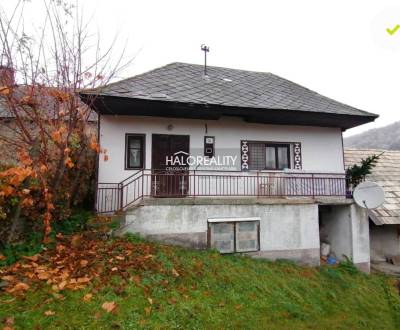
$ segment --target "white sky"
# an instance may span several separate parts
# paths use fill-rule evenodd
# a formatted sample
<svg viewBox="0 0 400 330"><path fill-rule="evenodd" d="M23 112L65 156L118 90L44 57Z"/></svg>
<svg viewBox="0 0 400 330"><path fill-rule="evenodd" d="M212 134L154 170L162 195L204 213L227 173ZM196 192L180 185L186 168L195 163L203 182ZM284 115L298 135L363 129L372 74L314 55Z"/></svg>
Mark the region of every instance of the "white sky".
<svg viewBox="0 0 400 330"><path fill-rule="evenodd" d="M344 135L350 135L364 130L389 124L400 119L400 30L391 37L385 28L393 28L400 23L400 6L393 0L300 0L225 1L159 0L81 0L86 16L94 16L90 26L99 33L106 45L117 35L122 44L127 40L128 53L137 55L133 65L122 74L124 78L173 62L203 63L203 53L199 50L202 42L210 46L208 64L248 70L272 72L332 98L358 108L379 114L380 118L374 123L350 130ZM40 0L31 0L28 6L26 21L33 17L35 25L40 26ZM7 11L17 0L0 0L0 5Z"/></svg>

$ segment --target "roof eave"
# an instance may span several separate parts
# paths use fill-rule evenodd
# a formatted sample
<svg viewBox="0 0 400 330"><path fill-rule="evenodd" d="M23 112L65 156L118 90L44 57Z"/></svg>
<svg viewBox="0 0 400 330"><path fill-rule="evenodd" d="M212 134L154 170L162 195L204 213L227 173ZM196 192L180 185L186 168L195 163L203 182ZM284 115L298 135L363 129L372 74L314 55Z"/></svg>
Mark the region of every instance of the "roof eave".
<svg viewBox="0 0 400 330"><path fill-rule="evenodd" d="M137 98L114 96L95 95L88 93L80 93L82 101L93 108L98 114L115 115L150 116L178 118L217 120L223 116L234 116L243 118L246 122L255 123L289 125L331 127L337 127L345 130L371 122L378 118L378 115L366 113L365 115L355 115L308 111L299 110L254 108L229 106L224 105L210 104L189 103L161 100L150 100Z"/></svg>

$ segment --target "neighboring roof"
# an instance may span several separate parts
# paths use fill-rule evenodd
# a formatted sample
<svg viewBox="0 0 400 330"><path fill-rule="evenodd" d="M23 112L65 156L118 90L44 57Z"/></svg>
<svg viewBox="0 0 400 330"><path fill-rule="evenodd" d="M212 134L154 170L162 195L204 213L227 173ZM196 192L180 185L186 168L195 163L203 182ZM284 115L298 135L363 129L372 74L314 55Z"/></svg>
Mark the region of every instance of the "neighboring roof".
<svg viewBox="0 0 400 330"><path fill-rule="evenodd" d="M213 105L257 109L272 109L300 111L304 112L346 115L366 117L371 121L375 119L377 115L363 111L328 98L306 88L271 73L257 72L211 66L207 67L207 74L205 78L203 65L180 63L173 63L156 69L91 91L87 91L82 94L95 94L107 97L116 97L168 102L175 102L205 105Z"/></svg>
<svg viewBox="0 0 400 330"><path fill-rule="evenodd" d="M380 157L376 165L373 169L371 174L367 176L367 180L375 182L381 186L385 192L385 202L380 208L369 211L371 218L376 225L393 224L400 224L400 151L372 149L345 149L344 153L345 159L345 164L346 168L360 162L363 159L375 154L377 155L383 153Z"/></svg>
<svg viewBox="0 0 400 330"><path fill-rule="evenodd" d="M7 118L11 117L9 112L5 109L7 109L7 104L3 97L0 97L0 118Z"/></svg>
<svg viewBox="0 0 400 330"><path fill-rule="evenodd" d="M44 111L46 109L48 117L57 118L57 109L59 109L55 104L53 99L50 97L42 96L41 100L41 105ZM6 119L10 119L14 118L12 114L7 109L8 106L7 101L4 96L0 96L0 118ZM97 122L98 115L94 111L90 110L86 104L79 99L78 99L80 103L80 107L87 109L89 111L88 116L88 122ZM17 96L23 96L26 88L26 86L17 86L14 91L18 92Z"/></svg>

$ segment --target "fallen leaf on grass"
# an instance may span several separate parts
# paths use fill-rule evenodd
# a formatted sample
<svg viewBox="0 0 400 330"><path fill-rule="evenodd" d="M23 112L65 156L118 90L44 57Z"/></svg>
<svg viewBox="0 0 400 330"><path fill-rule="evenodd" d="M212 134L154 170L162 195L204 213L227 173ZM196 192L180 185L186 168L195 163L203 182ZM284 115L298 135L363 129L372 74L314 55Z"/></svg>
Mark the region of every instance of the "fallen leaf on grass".
<svg viewBox="0 0 400 330"><path fill-rule="evenodd" d="M55 312L51 310L48 310L44 312L45 317L46 316L50 316L55 315Z"/></svg>
<svg viewBox="0 0 400 330"><path fill-rule="evenodd" d="M3 267L0 273L0 285L6 287L8 292L19 296L32 288L35 282L42 286L46 284L51 287L54 293L58 293L63 290L76 290L84 288L89 283L100 278L102 284L110 282L116 274L126 280L127 269L146 270L160 270L159 264L152 253L155 248L150 244L134 244L118 238L110 244L98 238L97 231L78 235L64 237L59 235L55 248L45 249L38 255L25 257L12 265ZM141 279L140 275L130 276L130 281L141 287ZM104 267L104 263L95 262L93 256L106 262L109 267ZM175 270L172 274L170 269L171 276L183 276ZM162 286L168 285L168 281L162 281ZM136 252L123 254L119 251Z"/></svg>
<svg viewBox="0 0 400 330"><path fill-rule="evenodd" d="M23 256L23 259L29 260L34 262L38 261L39 256L37 253L36 255L30 256Z"/></svg>
<svg viewBox="0 0 400 330"><path fill-rule="evenodd" d="M63 290L67 284L67 281L63 280L62 282L58 284L58 288L59 290Z"/></svg>
<svg viewBox="0 0 400 330"><path fill-rule="evenodd" d="M149 316L151 312L152 308L150 307L145 307L144 310L146 315Z"/></svg>
<svg viewBox="0 0 400 330"><path fill-rule="evenodd" d="M87 277L82 277L77 279L77 283L82 283L80 284L85 283L91 282L90 281L91 279Z"/></svg>
<svg viewBox="0 0 400 330"><path fill-rule="evenodd" d="M25 284L27 283L20 282L18 283L12 288L7 291L11 293L13 292L17 292L26 291L29 289L29 285Z"/></svg>
<svg viewBox="0 0 400 330"><path fill-rule="evenodd" d="M152 306L153 302L152 298L148 298L149 303L150 303Z"/></svg>
<svg viewBox="0 0 400 330"><path fill-rule="evenodd" d="M73 235L71 239L71 245L75 248L77 248L80 244L81 246L82 236L81 234L75 234L77 235Z"/></svg>
<svg viewBox="0 0 400 330"><path fill-rule="evenodd" d="M62 295L57 293L54 293L52 294L54 298L59 300L63 300L66 298Z"/></svg>
<svg viewBox="0 0 400 330"><path fill-rule="evenodd" d="M12 327L14 325L14 321L15 321L14 317L7 317L6 319L5 317L4 324L6 326Z"/></svg>
<svg viewBox="0 0 400 330"><path fill-rule="evenodd" d="M85 294L83 298L83 301L87 302L91 300L93 296L93 294L89 293L87 294Z"/></svg>
<svg viewBox="0 0 400 330"><path fill-rule="evenodd" d="M172 271L172 275L175 277L179 277L180 275L173 267Z"/></svg>
<svg viewBox="0 0 400 330"><path fill-rule="evenodd" d="M111 302L106 302L102 304L102 308L106 311L109 312L113 312L116 308L117 306L115 302L113 301Z"/></svg>
<svg viewBox="0 0 400 330"><path fill-rule="evenodd" d="M14 281L15 277L11 275L4 275L6 276L2 276L1 279L5 281L10 282Z"/></svg>
<svg viewBox="0 0 400 330"><path fill-rule="evenodd" d="M5 260L6 260L6 257L4 255L0 254L0 261Z"/></svg>
<svg viewBox="0 0 400 330"><path fill-rule="evenodd" d="M41 272L43 273L40 273L37 275L40 280L46 280L50 278L50 274L46 272Z"/></svg>
<svg viewBox="0 0 400 330"><path fill-rule="evenodd" d="M141 281L141 280L140 276L136 275L135 275L131 277L131 280L137 285L139 285Z"/></svg>
<svg viewBox="0 0 400 330"><path fill-rule="evenodd" d="M172 298L168 300L168 303L172 305L176 304L177 300L174 298Z"/></svg>
<svg viewBox="0 0 400 330"><path fill-rule="evenodd" d="M59 243L56 247L56 251L60 253L61 252L67 249L66 248L64 245L60 244Z"/></svg>

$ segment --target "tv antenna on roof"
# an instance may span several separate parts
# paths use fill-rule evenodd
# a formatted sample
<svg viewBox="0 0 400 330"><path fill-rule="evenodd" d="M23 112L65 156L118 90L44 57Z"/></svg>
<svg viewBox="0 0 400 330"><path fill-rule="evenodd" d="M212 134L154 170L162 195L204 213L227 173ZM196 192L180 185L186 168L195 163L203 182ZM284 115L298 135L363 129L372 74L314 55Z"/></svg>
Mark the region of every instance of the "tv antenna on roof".
<svg viewBox="0 0 400 330"><path fill-rule="evenodd" d="M381 186L374 182L365 181L359 184L355 189L353 193L353 197L356 204L363 208L370 209L374 209L380 207L384 202L385 197L384 192Z"/></svg>
<svg viewBox="0 0 400 330"><path fill-rule="evenodd" d="M207 46L204 44L201 45L201 50L204 51L204 75L207 76L207 54L209 51L209 46Z"/></svg>

